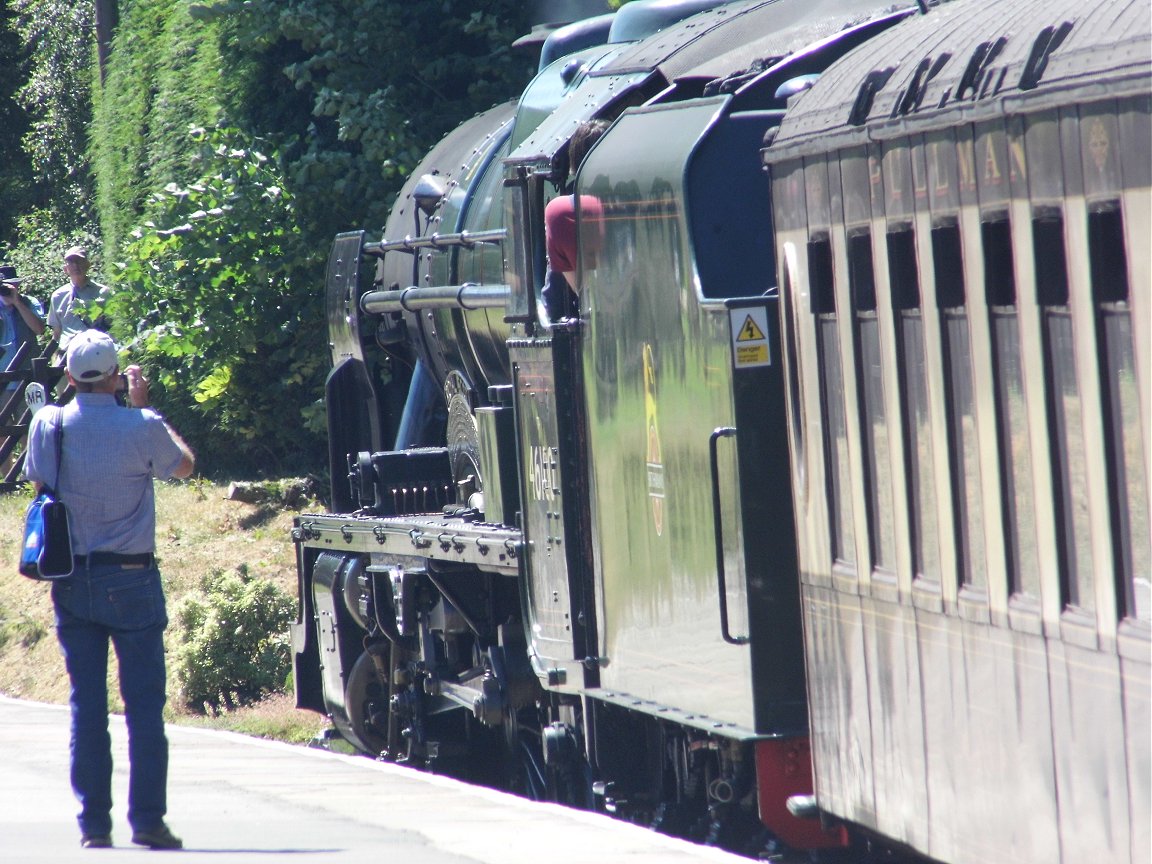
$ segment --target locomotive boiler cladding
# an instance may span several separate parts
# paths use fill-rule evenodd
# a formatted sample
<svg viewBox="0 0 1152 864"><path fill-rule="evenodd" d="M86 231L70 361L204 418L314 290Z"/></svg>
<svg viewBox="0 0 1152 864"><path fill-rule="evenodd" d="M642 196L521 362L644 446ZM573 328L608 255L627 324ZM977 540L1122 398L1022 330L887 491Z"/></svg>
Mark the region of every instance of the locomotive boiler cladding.
<svg viewBox="0 0 1152 864"><path fill-rule="evenodd" d="M405 184L380 239L354 231L336 237L325 282L333 368L326 385L333 512L296 518L300 612L293 634L297 704L328 714L340 735L363 752L628 819L765 860L1009 862L1147 861L1149 782L1149 687L1148 330L1149 232L1149 23L1136 2L958 0L940 5L849 0L635 0L618 11L560 27L542 45L539 72L517 101L481 113L439 142ZM568 148L592 122L605 130L585 154Z"/></svg>

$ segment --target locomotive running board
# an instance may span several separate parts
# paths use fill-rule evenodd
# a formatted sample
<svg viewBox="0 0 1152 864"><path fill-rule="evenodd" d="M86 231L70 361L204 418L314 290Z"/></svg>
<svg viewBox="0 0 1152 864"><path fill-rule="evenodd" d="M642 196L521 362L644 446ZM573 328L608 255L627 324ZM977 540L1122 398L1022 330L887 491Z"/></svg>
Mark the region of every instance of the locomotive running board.
<svg viewBox="0 0 1152 864"><path fill-rule="evenodd" d="M427 514L407 516L377 517L322 514L303 514L295 517L292 538L298 545L332 551L399 554L470 565L484 571L512 575L519 574L522 537L518 530L502 526L468 521L462 518Z"/></svg>

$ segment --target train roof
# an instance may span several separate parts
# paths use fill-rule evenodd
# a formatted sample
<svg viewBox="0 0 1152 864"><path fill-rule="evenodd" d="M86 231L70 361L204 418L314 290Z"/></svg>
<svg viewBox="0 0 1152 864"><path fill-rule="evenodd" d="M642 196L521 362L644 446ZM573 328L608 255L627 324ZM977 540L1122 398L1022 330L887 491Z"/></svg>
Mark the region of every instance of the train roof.
<svg viewBox="0 0 1152 864"><path fill-rule="evenodd" d="M624 50L593 74L602 76L647 70L658 71L669 84L687 78L711 81L766 67L786 56L866 21L913 7L909 0L747 0L719 6L686 19Z"/></svg>
<svg viewBox="0 0 1152 864"><path fill-rule="evenodd" d="M915 5L909 0L737 0L689 16L639 41L596 46L557 61L526 90L522 114L538 89L554 98L558 88L565 87L563 96L549 117L529 116L513 134L511 161L533 161L551 156L566 141L581 120L600 115L610 104L646 99L666 86L691 79L701 84L747 77L811 46L847 34L862 23L909 12ZM703 86L685 89L687 96L698 95ZM667 95L661 101L674 101L685 96ZM643 88L644 97L629 96ZM615 14L622 16L631 4ZM653 4L637 3L637 9Z"/></svg>
<svg viewBox="0 0 1152 864"><path fill-rule="evenodd" d="M1030 110L1152 93L1152 20L1146 0L956 0L912 17L862 45L826 71L811 89L797 99L764 157L767 162L859 143L1019 113L1026 98Z"/></svg>

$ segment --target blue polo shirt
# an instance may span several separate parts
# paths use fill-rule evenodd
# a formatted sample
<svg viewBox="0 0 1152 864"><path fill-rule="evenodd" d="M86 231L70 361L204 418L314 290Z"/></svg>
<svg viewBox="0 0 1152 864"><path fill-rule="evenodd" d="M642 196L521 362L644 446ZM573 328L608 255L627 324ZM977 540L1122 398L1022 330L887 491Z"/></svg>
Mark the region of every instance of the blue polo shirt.
<svg viewBox="0 0 1152 864"><path fill-rule="evenodd" d="M184 457L159 414L152 410L120 407L112 394L82 393L61 409L50 405L38 411L30 424L25 472L26 478L55 488L68 510L73 551L77 556L97 551L130 554L155 552L155 511L153 478L169 479L179 467ZM60 481L56 484L56 413L62 412L64 434Z"/></svg>

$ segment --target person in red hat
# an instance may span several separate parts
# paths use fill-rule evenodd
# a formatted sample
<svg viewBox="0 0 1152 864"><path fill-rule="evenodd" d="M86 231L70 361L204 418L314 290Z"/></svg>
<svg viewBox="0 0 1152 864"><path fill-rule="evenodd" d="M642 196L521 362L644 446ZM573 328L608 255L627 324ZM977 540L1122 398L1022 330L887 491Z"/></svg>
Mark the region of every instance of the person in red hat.
<svg viewBox="0 0 1152 864"><path fill-rule="evenodd" d="M578 229L576 217L577 206L581 212L581 223L579 227L579 251L584 268L593 270L604 238L604 218L601 202L593 195L574 196L575 175L586 155L608 128L607 120L598 119L581 122L566 147L567 167L557 166L567 176L557 179L565 183L564 193L550 200L546 206L544 216L548 270L540 299L551 322L579 314L579 302L577 291Z"/></svg>

